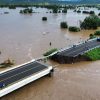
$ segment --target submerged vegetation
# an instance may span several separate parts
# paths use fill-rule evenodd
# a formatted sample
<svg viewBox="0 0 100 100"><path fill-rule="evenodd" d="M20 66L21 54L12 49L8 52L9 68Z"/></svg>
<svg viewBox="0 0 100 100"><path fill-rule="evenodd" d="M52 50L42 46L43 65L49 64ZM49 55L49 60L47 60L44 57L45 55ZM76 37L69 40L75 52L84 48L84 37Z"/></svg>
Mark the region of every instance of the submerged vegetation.
<svg viewBox="0 0 100 100"><path fill-rule="evenodd" d="M22 10L20 10L20 13L24 14L33 13L33 12L32 8L26 8Z"/></svg>
<svg viewBox="0 0 100 100"><path fill-rule="evenodd" d="M89 38L90 36L90 39L97 38L95 37L100 36L100 30L95 31L93 34L90 34Z"/></svg>
<svg viewBox="0 0 100 100"><path fill-rule="evenodd" d="M0 67L4 68L5 67L9 67L13 65L14 65L14 61L9 59L7 60L5 60L2 64L1 62Z"/></svg>
<svg viewBox="0 0 100 100"><path fill-rule="evenodd" d="M50 50L43 54L44 56L48 56L53 53L59 50L56 48L54 48Z"/></svg>
<svg viewBox="0 0 100 100"><path fill-rule="evenodd" d="M100 35L100 30L99 30L95 32L94 35Z"/></svg>
<svg viewBox="0 0 100 100"><path fill-rule="evenodd" d="M70 26L69 29L69 31L74 32L79 32L80 30L81 29L75 26Z"/></svg>
<svg viewBox="0 0 100 100"><path fill-rule="evenodd" d="M89 14L91 14L91 15L96 13L94 11L90 11Z"/></svg>
<svg viewBox="0 0 100 100"><path fill-rule="evenodd" d="M100 18L99 17L95 15L91 15L91 16L85 18L83 22L80 23L81 30L82 29L97 29L100 25Z"/></svg>
<svg viewBox="0 0 100 100"><path fill-rule="evenodd" d="M84 54L84 55L93 61L100 60L100 48L96 48L92 50Z"/></svg>
<svg viewBox="0 0 100 100"><path fill-rule="evenodd" d="M42 17L43 22L44 21L47 21L47 17Z"/></svg>
<svg viewBox="0 0 100 100"><path fill-rule="evenodd" d="M97 37L93 34L90 34L89 37L91 39L95 38Z"/></svg>
<svg viewBox="0 0 100 100"><path fill-rule="evenodd" d="M67 22L61 22L60 25L61 28L68 28Z"/></svg>
<svg viewBox="0 0 100 100"><path fill-rule="evenodd" d="M67 13L67 8L64 8L62 11L62 13Z"/></svg>

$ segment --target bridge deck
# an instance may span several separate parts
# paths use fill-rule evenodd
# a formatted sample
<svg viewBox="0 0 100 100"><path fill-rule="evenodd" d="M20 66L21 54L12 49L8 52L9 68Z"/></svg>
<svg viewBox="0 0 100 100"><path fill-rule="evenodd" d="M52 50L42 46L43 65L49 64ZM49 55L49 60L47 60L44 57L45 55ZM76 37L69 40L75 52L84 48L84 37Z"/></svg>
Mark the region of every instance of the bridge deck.
<svg viewBox="0 0 100 100"><path fill-rule="evenodd" d="M57 53L57 55L65 56L70 57L74 57L80 54L82 54L87 51L94 48L95 47L100 46L100 42L96 40L92 40L94 41L88 41L85 43L75 46L74 46L71 48L65 50L61 52Z"/></svg>
<svg viewBox="0 0 100 100"><path fill-rule="evenodd" d="M0 75L0 84L4 84L5 86L3 87L9 86L7 85L13 84L13 83L18 81L24 78L31 76L31 75L39 72L48 68L47 66L35 61L30 63L29 63L25 65L23 65L17 68L11 70L3 73L1 74Z"/></svg>

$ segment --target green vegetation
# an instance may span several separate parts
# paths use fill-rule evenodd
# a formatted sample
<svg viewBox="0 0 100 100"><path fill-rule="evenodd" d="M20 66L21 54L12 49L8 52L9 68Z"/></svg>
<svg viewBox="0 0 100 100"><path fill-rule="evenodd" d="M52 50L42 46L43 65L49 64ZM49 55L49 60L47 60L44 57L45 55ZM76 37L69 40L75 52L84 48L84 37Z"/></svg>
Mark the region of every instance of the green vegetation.
<svg viewBox="0 0 100 100"><path fill-rule="evenodd" d="M16 9L16 6L12 5L9 5L9 9Z"/></svg>
<svg viewBox="0 0 100 100"><path fill-rule="evenodd" d="M90 39L96 38L97 37L93 34L90 34L89 38L90 36Z"/></svg>
<svg viewBox="0 0 100 100"><path fill-rule="evenodd" d="M68 28L67 22L61 22L60 25L61 28Z"/></svg>
<svg viewBox="0 0 100 100"><path fill-rule="evenodd" d="M95 32L94 35L100 35L100 30L99 30Z"/></svg>
<svg viewBox="0 0 100 100"><path fill-rule="evenodd" d="M62 13L67 13L67 8L64 8L62 11Z"/></svg>
<svg viewBox="0 0 100 100"><path fill-rule="evenodd" d="M4 68L5 67L9 67L13 65L14 65L14 61L9 59L0 64L0 67Z"/></svg>
<svg viewBox="0 0 100 100"><path fill-rule="evenodd" d="M81 13L80 9L79 11L78 9L77 13Z"/></svg>
<svg viewBox="0 0 100 100"><path fill-rule="evenodd" d="M58 9L59 8L55 7L52 9L53 13L58 13Z"/></svg>
<svg viewBox="0 0 100 100"><path fill-rule="evenodd" d="M95 12L93 11L83 11L84 15L85 14L95 15Z"/></svg>
<svg viewBox="0 0 100 100"><path fill-rule="evenodd" d="M100 34L100 30L95 31L92 35L91 33L89 37L90 37L90 39L96 38L98 34L99 36Z"/></svg>
<svg viewBox="0 0 100 100"><path fill-rule="evenodd" d="M44 21L47 21L47 17L42 17L43 22Z"/></svg>
<svg viewBox="0 0 100 100"><path fill-rule="evenodd" d="M89 15L90 14L95 14L95 12L94 11L90 11Z"/></svg>
<svg viewBox="0 0 100 100"><path fill-rule="evenodd" d="M33 12L32 8L25 8L24 10L20 10L20 13L25 14L33 13Z"/></svg>
<svg viewBox="0 0 100 100"><path fill-rule="evenodd" d="M53 53L59 50L56 48L54 48L50 50L43 54L44 56L48 56Z"/></svg>
<svg viewBox="0 0 100 100"><path fill-rule="evenodd" d="M87 11L84 11L81 13L85 14L89 14L91 12Z"/></svg>
<svg viewBox="0 0 100 100"><path fill-rule="evenodd" d="M97 49L94 49L84 54L85 56L89 58L93 61L100 60L100 48L95 48Z"/></svg>
<svg viewBox="0 0 100 100"><path fill-rule="evenodd" d="M83 22L80 23L81 30L82 29L97 29L100 25L100 18L99 17L95 15L91 15L91 16L85 18Z"/></svg>
<svg viewBox="0 0 100 100"><path fill-rule="evenodd" d="M74 32L79 32L80 30L80 28L74 26L70 26L69 29L69 31Z"/></svg>

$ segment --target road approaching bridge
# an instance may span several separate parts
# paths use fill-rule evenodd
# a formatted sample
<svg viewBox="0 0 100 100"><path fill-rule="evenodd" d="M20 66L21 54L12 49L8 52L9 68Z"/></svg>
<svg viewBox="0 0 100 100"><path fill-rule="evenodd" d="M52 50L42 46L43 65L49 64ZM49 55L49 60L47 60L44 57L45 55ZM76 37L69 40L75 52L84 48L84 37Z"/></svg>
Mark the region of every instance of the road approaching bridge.
<svg viewBox="0 0 100 100"><path fill-rule="evenodd" d="M85 42L78 45L74 45L71 47L60 51L51 57L51 59L58 61L60 63L72 63L74 60L76 58L81 55L82 55L87 52L95 48L100 47L100 43L99 39L95 38L97 39L94 39L86 41Z"/></svg>
<svg viewBox="0 0 100 100"><path fill-rule="evenodd" d="M0 97L1 97L21 87L33 81L42 77L46 75L50 75L48 76L52 75L53 70L52 66L48 66L36 61L33 61L26 63L22 65L20 65L20 66L10 70L0 73Z"/></svg>

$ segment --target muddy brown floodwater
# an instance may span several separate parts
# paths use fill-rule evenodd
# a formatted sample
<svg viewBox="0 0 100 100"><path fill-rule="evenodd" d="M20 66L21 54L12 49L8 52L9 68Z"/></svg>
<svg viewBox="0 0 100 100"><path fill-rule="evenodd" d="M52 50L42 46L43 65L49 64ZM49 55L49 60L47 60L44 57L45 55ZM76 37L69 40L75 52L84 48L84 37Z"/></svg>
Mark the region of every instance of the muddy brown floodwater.
<svg viewBox="0 0 100 100"><path fill-rule="evenodd" d="M75 25L79 26L79 21L84 19L84 18L89 15L78 14L72 11L73 10L68 10L68 14L54 14L46 13L47 9L43 9L39 8L34 10L40 13L38 13L33 14L29 15L23 15L19 14L19 10L22 8L18 8L15 10L10 10L6 8L0 8L0 49L1 53L0 58L0 62L2 62L8 58L15 60L15 64L18 65L22 63L26 62L34 58L37 58L41 56L46 51L52 48L59 48L67 47L73 44L81 42L87 39L88 39L89 35L90 34L94 32L96 30L91 30L83 31L76 33L72 33L67 30L61 30L59 26L60 22L63 21L67 21L69 26L70 25ZM7 95L1 98L0 99L1 100L100 100L100 61L90 62L80 62L73 64L64 64L62 65L52 61L48 61L48 64L53 65L58 65L55 69L54 75L52 78L46 77L40 79L34 82L30 83L30 84ZM48 21L44 22L40 19L44 16L48 16ZM97 15L100 12L94 8L94 9ZM10 14L2 14L6 11L10 12L8 13ZM51 41L52 45L50 46L49 44ZM0 71L4 70L6 70L1 68Z"/></svg>

